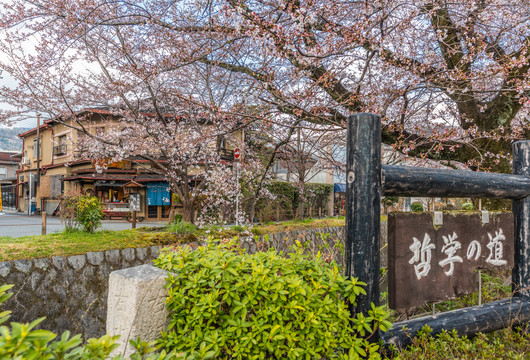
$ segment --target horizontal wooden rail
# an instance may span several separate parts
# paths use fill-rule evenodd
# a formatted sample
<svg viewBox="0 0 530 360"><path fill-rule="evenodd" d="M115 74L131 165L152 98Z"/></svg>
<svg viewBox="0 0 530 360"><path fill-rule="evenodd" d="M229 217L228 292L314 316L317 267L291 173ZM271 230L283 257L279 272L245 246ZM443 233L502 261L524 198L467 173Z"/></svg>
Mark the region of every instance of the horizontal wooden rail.
<svg viewBox="0 0 530 360"><path fill-rule="evenodd" d="M394 345L400 349L412 342L412 339L423 326L427 325L433 330L432 335L438 334L443 330L450 330L455 329L459 335L468 335L480 332L486 333L504 328L521 324L530 321L530 301L525 297L513 297L509 299L505 299L479 306L471 307L438 314L434 316L429 316L393 324L392 329L387 332L380 334L381 338L386 346Z"/></svg>
<svg viewBox="0 0 530 360"><path fill-rule="evenodd" d="M518 175L439 169L423 168L403 166L382 165L383 179L383 195L425 197L473 197L515 199L520 199L530 196L530 178Z"/></svg>

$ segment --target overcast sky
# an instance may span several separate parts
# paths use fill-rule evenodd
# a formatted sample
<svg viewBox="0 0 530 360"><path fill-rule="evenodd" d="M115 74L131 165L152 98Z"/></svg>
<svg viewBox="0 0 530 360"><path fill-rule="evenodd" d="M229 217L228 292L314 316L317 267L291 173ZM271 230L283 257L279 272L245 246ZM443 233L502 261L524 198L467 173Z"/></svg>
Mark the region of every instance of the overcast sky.
<svg viewBox="0 0 530 360"><path fill-rule="evenodd" d="M13 125L13 127L33 128L37 126L37 119L35 115L34 117L25 119L18 122ZM0 85L14 86L16 83L14 79L7 73L4 70L0 75ZM0 109L5 110L14 109L7 104L0 102ZM0 128L7 126L1 123L0 123Z"/></svg>

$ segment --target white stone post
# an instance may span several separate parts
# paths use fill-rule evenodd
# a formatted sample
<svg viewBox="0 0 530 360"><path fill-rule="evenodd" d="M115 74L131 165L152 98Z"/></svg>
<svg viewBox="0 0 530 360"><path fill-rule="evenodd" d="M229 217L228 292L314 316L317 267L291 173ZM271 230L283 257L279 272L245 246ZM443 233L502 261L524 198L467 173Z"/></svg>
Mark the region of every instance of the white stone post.
<svg viewBox="0 0 530 360"><path fill-rule="evenodd" d="M113 357L121 353L127 359L134 351L128 340L136 340L138 336L145 341L152 341L159 337L161 331L166 330L169 323L166 305L167 290L164 289L166 272L150 265L143 265L112 272L109 277L109 286L106 330L109 335L121 335L118 341L119 347L110 355Z"/></svg>

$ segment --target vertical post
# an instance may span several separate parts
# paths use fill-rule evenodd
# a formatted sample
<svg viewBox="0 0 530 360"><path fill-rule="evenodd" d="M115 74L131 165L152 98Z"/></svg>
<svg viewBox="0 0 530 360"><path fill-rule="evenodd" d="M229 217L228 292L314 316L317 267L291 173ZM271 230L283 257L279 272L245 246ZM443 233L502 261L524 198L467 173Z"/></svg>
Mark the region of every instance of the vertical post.
<svg viewBox="0 0 530 360"><path fill-rule="evenodd" d="M240 195L239 180L239 162L237 162L236 165L236 185L237 189L236 196L236 205L235 220L235 224L236 226L239 225L239 199ZM251 223L253 223L253 219L251 219Z"/></svg>
<svg viewBox="0 0 530 360"><path fill-rule="evenodd" d="M133 211L132 212L132 229L135 229L136 228L137 216L137 211L135 210Z"/></svg>
<svg viewBox="0 0 530 360"><path fill-rule="evenodd" d="M41 210L42 222L41 233L42 235L46 235L47 229L47 214L45 210L43 209Z"/></svg>
<svg viewBox="0 0 530 360"><path fill-rule="evenodd" d="M367 313L371 308L371 302L377 305L379 301L380 233L381 170L381 128L380 117L374 114L361 113L350 116L348 122L347 166L346 171L347 180L346 189L346 230L345 255L346 277L355 277L367 284L366 289L367 295L358 297L356 309L352 309L352 315L359 313Z"/></svg>
<svg viewBox="0 0 530 360"><path fill-rule="evenodd" d="M514 267L512 271L512 290L515 296L530 296L530 197L518 200L513 200L512 204L514 219ZM530 141L520 141L513 144L513 173L519 175L530 177Z"/></svg>
<svg viewBox="0 0 530 360"><path fill-rule="evenodd" d="M37 141L36 143L37 147L36 151L37 163L37 174L35 182L35 185L40 187L40 136L40 115L41 114L37 113ZM37 188L35 191L35 197L36 199L37 192Z"/></svg>
<svg viewBox="0 0 530 360"><path fill-rule="evenodd" d="M28 184L29 188L28 199L28 210L27 208L28 215L31 215L31 201L33 189L33 178L32 173L28 173Z"/></svg>

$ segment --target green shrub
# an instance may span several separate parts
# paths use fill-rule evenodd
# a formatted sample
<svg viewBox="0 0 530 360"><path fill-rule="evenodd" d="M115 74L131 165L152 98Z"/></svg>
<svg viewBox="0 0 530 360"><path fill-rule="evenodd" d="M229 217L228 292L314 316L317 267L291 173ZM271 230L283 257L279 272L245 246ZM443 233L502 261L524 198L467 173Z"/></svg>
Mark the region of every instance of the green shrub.
<svg viewBox="0 0 530 360"><path fill-rule="evenodd" d="M259 228L258 228L255 227L251 229L252 234L258 236L260 236L264 234L264 232Z"/></svg>
<svg viewBox="0 0 530 360"><path fill-rule="evenodd" d="M179 221L182 221L183 218L181 214L175 214L173 221L175 223Z"/></svg>
<svg viewBox="0 0 530 360"><path fill-rule="evenodd" d="M104 217L103 208L98 198L93 196L79 196L75 208L75 221L80 224L84 232L93 233L97 228L101 226L101 221Z"/></svg>
<svg viewBox="0 0 530 360"><path fill-rule="evenodd" d="M55 340L58 335L46 330L38 330L34 329L46 318L40 318L28 324L24 324L13 322L8 326L4 325L0 326L0 359L26 359L30 360L49 359L88 360L101 360L108 359L111 352L118 346L115 342L119 337L106 335L97 339L89 339L86 344L82 344L81 335L70 336L68 331L64 332L59 339ZM156 349L153 344L138 340L129 342L136 349L136 353L130 356L130 360L185 360L184 355L173 352L168 354L164 351L158 354L154 353ZM1 285L0 290L0 304L9 299L13 294L7 292L13 285ZM2 311L0 315L0 324L4 324L9 319L10 311ZM112 359L117 360L125 359L120 354Z"/></svg>
<svg viewBox="0 0 530 360"><path fill-rule="evenodd" d="M160 343L165 349L185 352L189 356L200 359L347 359L363 356L378 358L378 344L371 344L365 339L378 329L387 330L391 324L385 319L389 316L383 308L373 306L369 314L360 314L352 320L348 307L348 302L355 303L356 296L364 292L361 282L344 278L335 264L328 264L319 257L311 259L299 248L287 257L282 257L273 251L248 254L231 244L222 243L219 247L211 243L193 251L185 247L176 252L164 251L155 262L159 267L168 271L168 296L167 303L171 319L168 331L163 333Z"/></svg>
<svg viewBox="0 0 530 360"><path fill-rule="evenodd" d="M471 211L474 209L473 204L474 203L469 202L465 202L467 203L462 204L462 210Z"/></svg>
<svg viewBox="0 0 530 360"><path fill-rule="evenodd" d="M397 204L399 201L399 197L397 196L385 196L381 201L384 205L389 207L395 205L393 204Z"/></svg>
<svg viewBox="0 0 530 360"><path fill-rule="evenodd" d="M172 223L167 226L167 230L173 232L181 234L194 234L198 231L195 225L191 223L184 221L177 220L175 223Z"/></svg>
<svg viewBox="0 0 530 360"><path fill-rule="evenodd" d="M231 229L239 233L239 232L243 232L245 229L245 227L240 225L234 225L236 226L232 226Z"/></svg>
<svg viewBox="0 0 530 360"><path fill-rule="evenodd" d="M411 204L411 211L414 212L423 212L424 210L424 208L422 204L416 202Z"/></svg>

